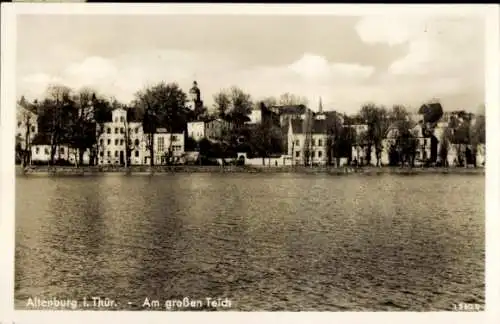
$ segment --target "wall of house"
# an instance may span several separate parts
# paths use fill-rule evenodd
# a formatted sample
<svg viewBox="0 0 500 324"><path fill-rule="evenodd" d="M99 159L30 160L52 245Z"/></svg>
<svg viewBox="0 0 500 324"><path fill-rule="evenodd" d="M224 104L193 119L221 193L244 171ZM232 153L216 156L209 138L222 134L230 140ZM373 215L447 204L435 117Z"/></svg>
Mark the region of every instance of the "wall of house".
<svg viewBox="0 0 500 324"><path fill-rule="evenodd" d="M128 130L128 134L131 145L131 164L142 164L145 147L145 140L142 125L140 122L126 122L126 111L122 109L117 109L112 112L112 122L104 123L102 133L99 137L99 142L98 163L101 165L108 165L124 163L126 155L126 133Z"/></svg>
<svg viewBox="0 0 500 324"><path fill-rule="evenodd" d="M251 158L247 158L246 153L237 153L237 159L243 157L245 161L245 165L257 167L276 167L289 166L293 165L291 157L284 155L277 157L262 158L262 157ZM223 161L219 161L220 164Z"/></svg>
<svg viewBox="0 0 500 324"><path fill-rule="evenodd" d="M184 153L185 148L184 143L184 133L178 133L174 134L166 133L158 133L154 135L154 154L155 164L158 165L166 164L167 162L165 156L171 148L172 154L176 161L180 161L180 157L182 157ZM143 153L147 161L149 158L149 151Z"/></svg>
<svg viewBox="0 0 500 324"><path fill-rule="evenodd" d="M205 122L201 121L199 122L190 122L187 124L187 128L188 136L192 138L197 141L199 141L205 137Z"/></svg>
<svg viewBox="0 0 500 324"><path fill-rule="evenodd" d="M246 123L253 124L257 124L261 122L262 120L262 112L260 108L259 109L255 109L251 111L251 112L248 116L250 119L250 121Z"/></svg>
<svg viewBox="0 0 500 324"><path fill-rule="evenodd" d="M76 162L80 163L79 162L79 149L69 148L68 161L72 164L76 165L77 164ZM83 160L82 163L88 165L90 162L90 150L88 149L83 152L83 157L82 155Z"/></svg>
<svg viewBox="0 0 500 324"><path fill-rule="evenodd" d="M104 123L104 132L100 135L99 140L99 156L98 160L99 164L120 164L120 155L125 156L125 126L123 122L113 122ZM114 119L117 116L113 116Z"/></svg>
<svg viewBox="0 0 500 324"><path fill-rule="evenodd" d="M479 144L477 148L477 152L476 161L477 166L484 166L486 163L486 145L484 144Z"/></svg>
<svg viewBox="0 0 500 324"><path fill-rule="evenodd" d="M221 119L216 119L206 123L205 128L205 135L208 139L217 140L221 139L221 138L225 132L229 131L231 128L231 124Z"/></svg>
<svg viewBox="0 0 500 324"><path fill-rule="evenodd" d="M327 134L311 134L311 142L308 148L310 153L309 161L310 163L322 165L327 164L328 160L327 147L326 149L327 141ZM288 147L287 154L293 158L293 163L297 165L304 164L305 162L305 150L307 147L305 144L306 138L305 134L292 134L291 135L289 131L288 142Z"/></svg>
<svg viewBox="0 0 500 324"><path fill-rule="evenodd" d="M371 148L370 161L367 160L367 148L363 146L358 145L354 145L352 148L352 160L357 160L359 164L365 165L368 164L376 165L377 161L376 156L376 151L374 147ZM384 148L381 153L381 162L383 166L389 163L388 150L385 149L390 142L390 140L384 140L383 143Z"/></svg>
<svg viewBox="0 0 500 324"><path fill-rule="evenodd" d="M31 150L32 155L31 157L33 162L49 162L51 153L51 145L40 144L38 145L32 145ZM56 147L55 152L54 159L57 160L59 159L69 161L69 151L67 145Z"/></svg>

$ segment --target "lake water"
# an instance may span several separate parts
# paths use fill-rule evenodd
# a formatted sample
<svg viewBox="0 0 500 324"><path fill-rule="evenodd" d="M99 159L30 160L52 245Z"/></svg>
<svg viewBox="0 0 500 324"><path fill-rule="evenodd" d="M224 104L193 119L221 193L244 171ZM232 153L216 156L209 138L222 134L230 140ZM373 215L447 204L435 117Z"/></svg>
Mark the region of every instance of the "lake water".
<svg viewBox="0 0 500 324"><path fill-rule="evenodd" d="M95 177L16 177L16 232L15 291L16 309L26 309L26 302L30 297L80 300L97 296L113 299L118 304L108 309L141 309L145 299L161 301L180 299L203 300L207 297L229 298L232 310L301 310L334 311L357 310L453 310L453 305L462 302L484 304L485 233L484 175L357 176L335 176L284 174L214 174L170 174L150 176L130 176L110 175Z"/></svg>

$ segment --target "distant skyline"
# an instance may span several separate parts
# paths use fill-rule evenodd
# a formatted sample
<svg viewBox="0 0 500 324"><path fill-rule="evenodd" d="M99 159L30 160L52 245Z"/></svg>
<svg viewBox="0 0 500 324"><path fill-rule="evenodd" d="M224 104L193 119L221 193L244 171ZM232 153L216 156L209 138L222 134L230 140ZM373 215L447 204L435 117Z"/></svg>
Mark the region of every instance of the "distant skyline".
<svg viewBox="0 0 500 324"><path fill-rule="evenodd" d="M25 95L29 99L41 96L50 83L60 83L76 89L87 85L104 95L113 96L125 103L130 102L135 92L159 81L176 82L187 92L195 79L199 83L205 105L212 107L213 95L222 89L235 85L250 93L254 101L288 92L308 98L310 107L316 111L321 96L324 109L352 113L358 111L362 104L369 102L386 105L401 104L416 108L429 99L438 98L446 110L464 109L474 111L485 101L485 26L481 16L447 17L408 16L277 16L209 15L189 16L29 15L20 15L17 21L17 96Z"/></svg>

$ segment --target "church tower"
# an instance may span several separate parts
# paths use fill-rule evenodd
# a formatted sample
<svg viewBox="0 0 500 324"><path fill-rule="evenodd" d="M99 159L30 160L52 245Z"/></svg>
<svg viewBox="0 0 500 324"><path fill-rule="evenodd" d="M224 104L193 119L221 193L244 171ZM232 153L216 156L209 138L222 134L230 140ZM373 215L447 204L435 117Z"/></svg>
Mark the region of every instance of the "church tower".
<svg viewBox="0 0 500 324"><path fill-rule="evenodd" d="M197 81L193 81L193 85L189 92L189 98L188 105L189 109L193 112L197 119L198 119L202 116L204 108L203 106L203 102L201 99L201 92L198 86Z"/></svg>
<svg viewBox="0 0 500 324"><path fill-rule="evenodd" d="M198 87L197 81L194 81L192 87L189 92L189 106L191 110L195 110L199 107L202 106L201 96L201 92L199 88Z"/></svg>
<svg viewBox="0 0 500 324"><path fill-rule="evenodd" d="M326 119L326 116L324 112L323 111L322 99L320 96L319 100L318 111L315 115L316 115L316 120L322 120Z"/></svg>

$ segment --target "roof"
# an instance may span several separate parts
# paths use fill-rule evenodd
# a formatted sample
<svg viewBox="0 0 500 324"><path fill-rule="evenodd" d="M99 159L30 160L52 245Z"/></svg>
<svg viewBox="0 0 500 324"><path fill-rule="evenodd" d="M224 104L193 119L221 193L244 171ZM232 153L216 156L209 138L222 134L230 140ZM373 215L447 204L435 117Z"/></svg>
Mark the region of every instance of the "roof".
<svg viewBox="0 0 500 324"><path fill-rule="evenodd" d="M312 120L312 124L311 131L312 134L326 134L327 130L327 121L325 120ZM292 121L291 119L292 129L293 133L298 134L304 134L305 132L305 121L301 119L293 119Z"/></svg>
<svg viewBox="0 0 500 324"><path fill-rule="evenodd" d="M51 145L51 138L49 134L45 133L37 133L31 142L32 146L41 145ZM68 142L64 140L59 143L58 142L58 146L70 146Z"/></svg>
<svg viewBox="0 0 500 324"><path fill-rule="evenodd" d="M20 109L21 109L30 113L36 115L38 114L37 109L35 105L27 104L23 105L18 103L17 106L18 111Z"/></svg>
<svg viewBox="0 0 500 324"><path fill-rule="evenodd" d="M307 108L306 106L301 104L302 105L289 105L273 106L270 108L278 110L280 115L290 115L303 114L306 112Z"/></svg>

